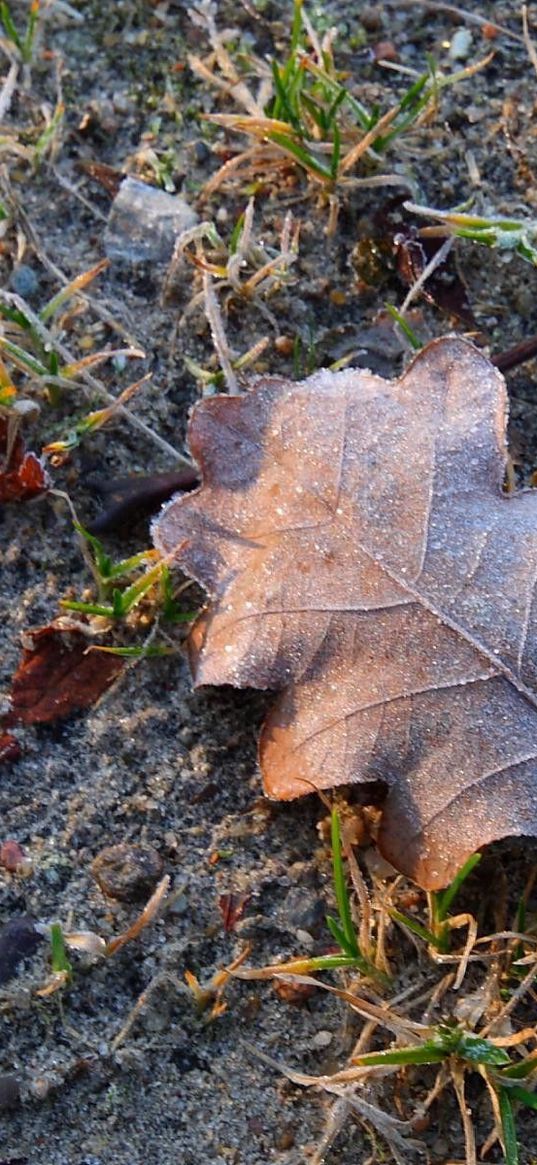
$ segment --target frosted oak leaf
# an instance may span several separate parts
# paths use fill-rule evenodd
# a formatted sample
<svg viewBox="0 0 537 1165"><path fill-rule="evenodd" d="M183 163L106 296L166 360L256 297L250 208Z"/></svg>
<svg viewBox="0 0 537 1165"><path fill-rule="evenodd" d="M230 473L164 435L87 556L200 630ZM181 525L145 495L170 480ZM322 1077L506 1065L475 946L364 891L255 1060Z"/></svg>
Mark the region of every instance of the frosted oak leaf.
<svg viewBox="0 0 537 1165"><path fill-rule="evenodd" d="M243 397L213 396L194 408L189 441L203 479L198 492L168 504L154 526L155 543L206 589L210 601L189 635L190 658L196 684L228 684L281 690L260 734L260 758L266 794L280 800L347 783L381 781L387 790L378 845L390 862L428 889L444 886L474 849L502 836L537 835L537 493L503 494L505 466L506 391L502 377L474 346L450 336L425 347L399 380L388 382L365 371L319 372L302 382L263 378Z"/></svg>

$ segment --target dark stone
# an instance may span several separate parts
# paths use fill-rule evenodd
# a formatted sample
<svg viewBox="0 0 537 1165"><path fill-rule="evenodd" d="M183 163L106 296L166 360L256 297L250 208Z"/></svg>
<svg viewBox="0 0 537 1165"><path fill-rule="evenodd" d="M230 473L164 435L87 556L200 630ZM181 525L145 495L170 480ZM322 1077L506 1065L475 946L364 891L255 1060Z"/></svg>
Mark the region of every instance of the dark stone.
<svg viewBox="0 0 537 1165"><path fill-rule="evenodd" d="M142 901L148 898L155 888L162 874L163 862L159 853L150 845L136 845L124 843L104 848L97 856L92 865L92 872L101 889L107 896L121 901L132 902Z"/></svg>
<svg viewBox="0 0 537 1165"><path fill-rule="evenodd" d="M14 976L21 961L32 956L36 951L43 938L36 930L34 920L29 916L21 915L10 920L0 931L0 984L4 984Z"/></svg>

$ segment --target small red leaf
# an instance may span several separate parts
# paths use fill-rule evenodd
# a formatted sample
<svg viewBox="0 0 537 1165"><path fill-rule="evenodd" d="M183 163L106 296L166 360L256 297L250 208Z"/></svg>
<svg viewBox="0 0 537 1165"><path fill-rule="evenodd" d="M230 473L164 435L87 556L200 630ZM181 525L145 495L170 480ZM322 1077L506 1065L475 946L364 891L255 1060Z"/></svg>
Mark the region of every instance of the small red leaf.
<svg viewBox="0 0 537 1165"><path fill-rule="evenodd" d="M218 901L218 905L222 916L224 929L227 933L235 930L236 925L241 919L250 900L251 896L249 895L230 892L220 895Z"/></svg>
<svg viewBox="0 0 537 1165"><path fill-rule="evenodd" d="M12 709L6 720L10 723L44 723L51 722L93 705L123 669L125 661L119 657L100 652L88 651L88 641L84 634L75 630L63 631L51 624L29 632L32 646L24 651L22 660L13 678L11 695Z"/></svg>
<svg viewBox="0 0 537 1165"><path fill-rule="evenodd" d="M24 443L19 432L11 443L9 435L9 421L5 418L0 418L0 503L28 500L44 491L48 485L47 475L41 462L34 452L25 452Z"/></svg>

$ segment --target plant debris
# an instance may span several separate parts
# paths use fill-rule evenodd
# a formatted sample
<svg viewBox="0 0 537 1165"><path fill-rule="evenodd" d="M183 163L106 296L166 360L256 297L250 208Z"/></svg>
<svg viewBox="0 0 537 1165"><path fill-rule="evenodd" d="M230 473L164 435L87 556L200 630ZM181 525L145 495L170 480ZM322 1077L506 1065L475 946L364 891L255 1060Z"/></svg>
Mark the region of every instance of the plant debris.
<svg viewBox="0 0 537 1165"><path fill-rule="evenodd" d="M0 504L18 501L26 501L44 492L48 487L48 478L40 458L32 451L25 451L24 441L18 428L11 434L9 419L0 415Z"/></svg>
<svg viewBox="0 0 537 1165"><path fill-rule="evenodd" d="M301 383L266 378L243 398L215 397L196 406L189 439L203 479L201 491L170 503L154 526L155 543L208 591L211 602L192 629L188 642L195 683L285 689L261 732L260 753L265 790L272 798L285 799L350 782L383 781L388 790L379 835L380 852L394 865L428 889L443 887L474 850L498 837L537 833L534 593L537 568L537 497L504 494L506 395L502 377L472 345L449 336L427 346L398 381L388 382L364 372L320 373Z"/></svg>
<svg viewBox="0 0 537 1165"><path fill-rule="evenodd" d="M31 645L25 648L21 662L12 680L11 695L11 710L3 720L8 726L15 723L34 724L52 722L93 705L119 675L125 666L125 660L115 655L89 650L89 643L85 634L77 629L66 629L53 623L25 633Z"/></svg>

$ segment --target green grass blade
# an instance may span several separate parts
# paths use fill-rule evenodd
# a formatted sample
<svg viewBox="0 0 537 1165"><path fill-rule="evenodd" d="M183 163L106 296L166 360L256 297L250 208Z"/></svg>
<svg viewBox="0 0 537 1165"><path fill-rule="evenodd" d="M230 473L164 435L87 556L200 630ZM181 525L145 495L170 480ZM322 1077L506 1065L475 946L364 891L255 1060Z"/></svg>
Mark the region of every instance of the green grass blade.
<svg viewBox="0 0 537 1165"><path fill-rule="evenodd" d="M390 1049L376 1053L368 1053L353 1059L353 1064L360 1066L377 1066L390 1065L433 1064L442 1062L446 1057L447 1053L440 1047L434 1046L432 1042L400 1049Z"/></svg>
<svg viewBox="0 0 537 1165"><path fill-rule="evenodd" d="M505 1077L510 1080L514 1080L525 1079L537 1071L537 1051L535 1051L515 1064L511 1064L501 1072L502 1081Z"/></svg>
<svg viewBox="0 0 537 1165"><path fill-rule="evenodd" d="M144 646L133 646L129 647L111 646L102 647L101 645L95 647L95 650L99 650L106 653L126 658L148 658L165 656L175 653L175 649L169 646L156 644L152 645L151 644Z"/></svg>
<svg viewBox="0 0 537 1165"><path fill-rule="evenodd" d="M23 45L20 37L12 18L8 3L3 0L0 4L0 22L3 24L5 32L8 38L17 48L23 57Z"/></svg>
<svg viewBox="0 0 537 1165"><path fill-rule="evenodd" d="M339 923L333 916L327 915L325 918L326 924L331 933L341 950L351 957L356 957L356 953L354 949L349 949L346 937Z"/></svg>
<svg viewBox="0 0 537 1165"><path fill-rule="evenodd" d="M59 600L59 606L64 610L73 610L84 614L101 616L108 619L112 619L116 617L114 607L97 604L87 603L82 601L68 600Z"/></svg>
<svg viewBox="0 0 537 1165"><path fill-rule="evenodd" d="M303 130L300 120L293 108L289 99L289 87L282 78L279 68L276 62L272 61L271 66L273 79L276 95L272 110L271 111L271 116L278 120L285 120L298 134L302 136Z"/></svg>
<svg viewBox="0 0 537 1165"><path fill-rule="evenodd" d="M65 947L65 943L62 930L59 923L53 923L50 928L51 956L52 969L55 974L59 973L63 973L70 976L72 971L72 966L67 957Z"/></svg>
<svg viewBox="0 0 537 1165"><path fill-rule="evenodd" d="M499 1106L505 1157L505 1165L519 1165L519 1159L515 1120L510 1095L505 1088L501 1088L499 1092Z"/></svg>
<svg viewBox="0 0 537 1165"><path fill-rule="evenodd" d="M445 890L433 895L435 902L435 918L440 922L445 921L449 910L459 890L464 882L479 863L482 855L479 853L474 853L464 864L458 872L452 882Z"/></svg>
<svg viewBox="0 0 537 1165"><path fill-rule="evenodd" d="M268 140L273 142L289 153L302 165L304 169L327 181L331 181L332 176L330 168L326 166L308 150L292 138L282 133L272 131L267 136Z"/></svg>
<svg viewBox="0 0 537 1165"><path fill-rule="evenodd" d="M537 1094L526 1089L519 1085L515 1085L509 1088L509 1097L512 1097L531 1109L537 1110Z"/></svg>
<svg viewBox="0 0 537 1165"><path fill-rule="evenodd" d="M333 130L333 149L331 161L331 175L334 182L337 180L341 155L341 137L338 126L334 123Z"/></svg>
<svg viewBox="0 0 537 1165"><path fill-rule="evenodd" d="M470 1063L474 1063L496 1067L508 1066L510 1062L509 1056L505 1049L498 1047L488 1040L470 1032L461 1032L458 1041L457 1054Z"/></svg>
<svg viewBox="0 0 537 1165"><path fill-rule="evenodd" d="M333 872L334 886L340 922L345 940L345 949L355 955L359 955L359 948L352 917L350 901L347 886L343 861L340 824L337 810L333 809L331 816L331 837Z"/></svg>
<svg viewBox="0 0 537 1165"><path fill-rule="evenodd" d="M427 943L437 948L440 940L433 932L423 925L412 918L394 909L389 908L388 913L391 919L404 926L417 936Z"/></svg>
<svg viewBox="0 0 537 1165"><path fill-rule="evenodd" d="M93 535L78 521L73 521L74 528L77 532L92 549L94 553L96 568L100 577L104 581L110 577L112 566L111 558L106 552L102 543L97 537Z"/></svg>
<svg viewBox="0 0 537 1165"><path fill-rule="evenodd" d="M423 343L417 336L412 329L405 318L398 310L395 306L387 303L385 306L389 314L397 324L407 339L412 348L417 351L423 347Z"/></svg>
<svg viewBox="0 0 537 1165"><path fill-rule="evenodd" d="M37 376L46 378L50 373L46 366L32 357L23 349L16 344L8 340L4 337L0 337L0 349L13 359L14 362L25 371Z"/></svg>

